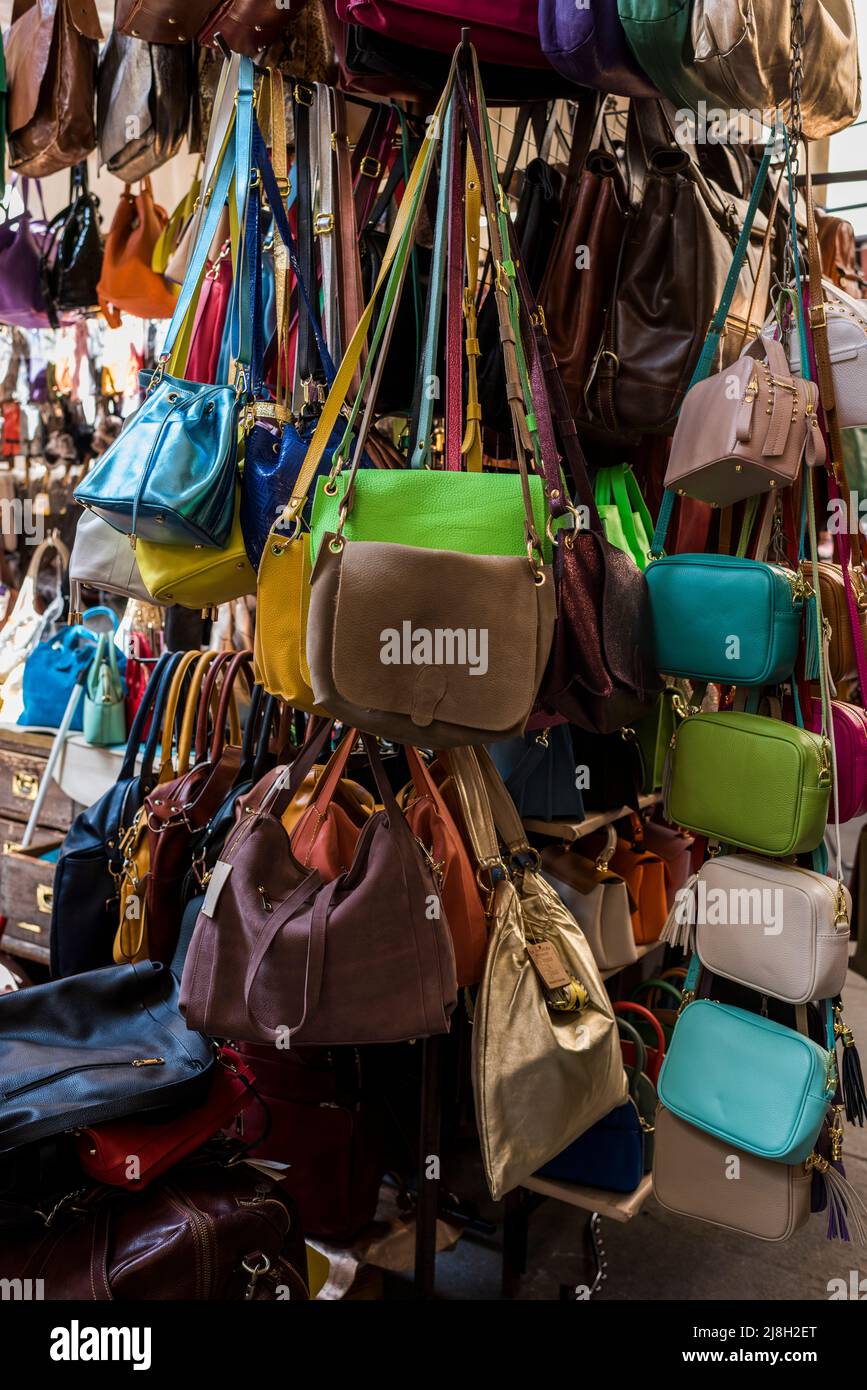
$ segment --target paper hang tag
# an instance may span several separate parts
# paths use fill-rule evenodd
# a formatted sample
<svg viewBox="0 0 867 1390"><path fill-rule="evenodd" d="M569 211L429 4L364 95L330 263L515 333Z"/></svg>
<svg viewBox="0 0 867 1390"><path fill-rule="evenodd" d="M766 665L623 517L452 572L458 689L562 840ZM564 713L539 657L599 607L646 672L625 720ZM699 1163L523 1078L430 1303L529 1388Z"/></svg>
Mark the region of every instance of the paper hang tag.
<svg viewBox="0 0 867 1390"><path fill-rule="evenodd" d="M571 985L572 976L565 966L554 945L549 941L534 943L527 943L528 955L545 988L552 991Z"/></svg>
<svg viewBox="0 0 867 1390"><path fill-rule="evenodd" d="M210 877L201 910L204 915L212 918L216 909L219 897L232 869L232 863L217 859Z"/></svg>

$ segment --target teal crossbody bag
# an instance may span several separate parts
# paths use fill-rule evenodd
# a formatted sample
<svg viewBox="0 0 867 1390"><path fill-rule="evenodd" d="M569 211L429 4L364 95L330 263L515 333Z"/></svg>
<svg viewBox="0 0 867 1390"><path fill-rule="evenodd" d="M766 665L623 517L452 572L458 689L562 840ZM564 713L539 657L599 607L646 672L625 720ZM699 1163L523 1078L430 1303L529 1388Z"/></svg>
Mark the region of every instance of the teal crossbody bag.
<svg viewBox="0 0 867 1390"><path fill-rule="evenodd" d="M660 1074L658 1092L661 1103L681 1119L739 1149L770 1160L792 1164L804 1161L813 1149L837 1086L834 1028L830 1000L823 1003L826 1032L825 1047L805 1035L759 1014L702 998L689 1003L680 1015ZM699 968L697 955L692 961L685 985L686 994L694 990Z"/></svg>

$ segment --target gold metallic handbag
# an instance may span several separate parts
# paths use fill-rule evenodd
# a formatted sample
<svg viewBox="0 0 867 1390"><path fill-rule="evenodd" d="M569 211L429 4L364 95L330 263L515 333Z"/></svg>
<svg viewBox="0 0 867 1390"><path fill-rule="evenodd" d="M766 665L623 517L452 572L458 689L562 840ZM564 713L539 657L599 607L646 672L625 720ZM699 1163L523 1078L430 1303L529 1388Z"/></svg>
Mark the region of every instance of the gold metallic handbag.
<svg viewBox="0 0 867 1390"><path fill-rule="evenodd" d="M476 1114L486 1175L493 1198L501 1198L627 1098L627 1083L613 1010L586 939L555 892L538 873L538 854L529 845L518 813L485 748L450 749L446 756L463 806L479 868L489 879L490 943L473 1019L472 1068ZM507 852L509 873L499 846L501 839Z"/></svg>

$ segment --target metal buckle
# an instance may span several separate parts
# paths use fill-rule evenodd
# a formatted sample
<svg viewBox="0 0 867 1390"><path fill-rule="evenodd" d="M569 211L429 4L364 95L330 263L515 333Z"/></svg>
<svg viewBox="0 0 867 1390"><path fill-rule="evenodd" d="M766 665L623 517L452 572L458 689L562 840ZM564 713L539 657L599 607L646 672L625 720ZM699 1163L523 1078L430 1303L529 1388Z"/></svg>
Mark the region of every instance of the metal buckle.
<svg viewBox="0 0 867 1390"><path fill-rule="evenodd" d="M382 168L381 162L379 159L369 155L365 155L361 160L359 166L359 173L370 178L379 178L381 174Z"/></svg>
<svg viewBox="0 0 867 1390"><path fill-rule="evenodd" d="M825 301L817 305L811 305L809 310L810 328L820 328L825 329L827 326L827 315Z"/></svg>
<svg viewBox="0 0 867 1390"><path fill-rule="evenodd" d="M315 216L313 227L314 235L328 235L332 233L334 228L334 215L331 213L320 213Z"/></svg>
<svg viewBox="0 0 867 1390"><path fill-rule="evenodd" d="M296 103L309 107L313 107L315 94L313 87L306 83L300 82L296 82L293 87L293 97Z"/></svg>

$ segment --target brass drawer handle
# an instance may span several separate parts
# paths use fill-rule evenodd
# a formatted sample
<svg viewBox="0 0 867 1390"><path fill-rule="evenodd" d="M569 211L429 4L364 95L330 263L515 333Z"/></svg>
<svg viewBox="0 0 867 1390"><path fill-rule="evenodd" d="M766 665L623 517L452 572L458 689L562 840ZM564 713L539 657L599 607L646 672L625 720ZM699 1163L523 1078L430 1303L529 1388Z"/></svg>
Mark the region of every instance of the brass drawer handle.
<svg viewBox="0 0 867 1390"><path fill-rule="evenodd" d="M4 855L6 855L12 852L17 851L20 847L19 842L9 841L4 841L2 851Z"/></svg>
<svg viewBox="0 0 867 1390"><path fill-rule="evenodd" d="M48 885L39 884L36 888L36 898L38 910L44 913L50 913L52 911L53 899L53 887Z"/></svg>
<svg viewBox="0 0 867 1390"><path fill-rule="evenodd" d="M28 931L37 934L43 934L43 928L39 925L23 921L19 921L16 925L18 929Z"/></svg>
<svg viewBox="0 0 867 1390"><path fill-rule="evenodd" d="M18 771L13 774L12 783L12 792L14 796L31 801L35 801L39 788L39 779L36 775Z"/></svg>

